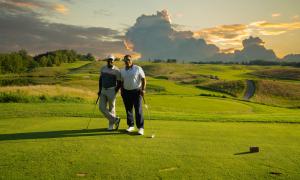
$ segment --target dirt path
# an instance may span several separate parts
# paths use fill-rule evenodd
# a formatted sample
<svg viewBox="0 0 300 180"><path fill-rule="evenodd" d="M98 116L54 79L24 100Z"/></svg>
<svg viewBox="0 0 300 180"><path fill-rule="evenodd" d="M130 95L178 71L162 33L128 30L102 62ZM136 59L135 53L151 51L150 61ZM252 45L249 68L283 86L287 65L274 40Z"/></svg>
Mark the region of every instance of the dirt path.
<svg viewBox="0 0 300 180"><path fill-rule="evenodd" d="M255 84L253 80L247 80L247 87L246 91L244 95L244 100L249 100L255 93L255 88L256 90Z"/></svg>

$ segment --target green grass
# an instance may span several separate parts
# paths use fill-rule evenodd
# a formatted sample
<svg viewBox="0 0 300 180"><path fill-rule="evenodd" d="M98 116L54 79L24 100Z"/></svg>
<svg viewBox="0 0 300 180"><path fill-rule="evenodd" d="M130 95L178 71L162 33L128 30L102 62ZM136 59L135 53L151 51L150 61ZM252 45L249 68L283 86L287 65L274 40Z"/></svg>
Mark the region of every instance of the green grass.
<svg viewBox="0 0 300 180"><path fill-rule="evenodd" d="M145 123L147 127L152 127L156 137L152 139L138 136L131 136L124 132L125 124L121 123L121 130L109 133L102 128L108 123L103 119L93 119L89 130L82 130L86 125L89 118L55 118L37 117L35 118L23 118L1 119L0 124L1 131L0 138L1 153L6 155L0 157L0 170L2 179L35 179L39 178L54 179L77 179L79 174L83 174L89 179L196 179L200 177L206 179L266 179L270 178L291 179L300 179L299 167L300 161L299 149L300 125L280 124L234 123L174 122L159 120ZM261 153L234 155L248 151L249 146L260 146ZM151 135L151 130L147 129L146 136ZM283 173L279 175L272 175L271 172Z"/></svg>
<svg viewBox="0 0 300 180"><path fill-rule="evenodd" d="M208 97L194 96L162 95L153 95L145 97L150 109L151 119L160 119L168 121L176 120L179 121L213 121L246 122L250 121L257 122L271 122L294 123L300 123L300 113L298 109L291 109L269 106L243 101L238 101L233 99ZM43 116L53 117L57 116L64 117L88 117L92 115L92 110L94 106L92 103L29 103L25 104L11 103L0 104L2 117L5 118ZM120 96L118 96L117 103L118 114L123 118L125 118L125 113L122 101ZM97 117L103 117L98 112Z"/></svg>
<svg viewBox="0 0 300 180"><path fill-rule="evenodd" d="M146 98L150 113L150 120L145 108L145 137L125 133L126 123L126 116L121 97L117 95L117 113L122 119L119 131L105 132L108 122L98 110L94 103L98 89L98 74L103 62L79 62L56 67L37 70L33 77L23 76L30 79L38 78L37 84L52 83L56 85L42 86L32 86L0 87L0 91L6 99L11 94L21 98L30 99L24 103L0 103L0 179L139 179L300 179L300 157L300 111L296 108L287 108L275 106L272 102L253 100L258 102L245 101L231 97L225 93L196 88L200 84L217 82L215 75L222 81L228 82L248 79L255 79L259 82L265 82L263 77L256 77L248 73L266 69L279 69L275 66L207 65L173 64L153 64L144 62L139 64L145 67L148 86ZM280 91L286 87L290 90L288 95L284 95L286 104L292 103L295 98L298 104L298 82L294 80L287 82L280 80L277 84L267 83L269 89L258 89L257 97L262 99L263 95L281 101L278 96L285 94ZM250 146L260 146L260 153L247 153ZM12 75L7 75L1 79L20 79L20 77ZM90 130L83 130L86 126L91 117ZM46 101L35 100L42 96L48 97ZM229 86L235 92L241 93L239 88ZM52 99L56 97L70 97L71 99ZM152 139L148 138L153 132L156 136ZM123 62L116 62L119 67L123 66ZM72 101L79 97L84 101ZM50 75L44 78L39 75ZM271 105L261 104L266 102Z"/></svg>

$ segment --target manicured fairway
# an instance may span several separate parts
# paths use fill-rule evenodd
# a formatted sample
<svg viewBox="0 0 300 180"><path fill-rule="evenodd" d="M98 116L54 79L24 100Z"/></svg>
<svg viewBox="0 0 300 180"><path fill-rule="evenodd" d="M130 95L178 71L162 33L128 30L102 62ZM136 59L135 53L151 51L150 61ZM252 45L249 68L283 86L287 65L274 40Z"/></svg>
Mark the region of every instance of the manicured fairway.
<svg viewBox="0 0 300 180"><path fill-rule="evenodd" d="M93 119L89 130L82 130L86 125L88 118L64 117L36 117L32 118L20 118L0 119L0 147L1 151L0 162L0 179L7 179L66 179L79 178L83 176L90 179L196 179L260 179L264 178L299 179L300 157L299 149L300 145L300 124L249 123L224 123L156 120L151 122L146 122L146 136L143 137L125 133L125 122L123 121L119 131L111 132L105 132L106 123L105 119ZM261 152L252 154L248 152L249 146L259 146ZM152 134L151 127L156 136L152 139L147 137Z"/></svg>

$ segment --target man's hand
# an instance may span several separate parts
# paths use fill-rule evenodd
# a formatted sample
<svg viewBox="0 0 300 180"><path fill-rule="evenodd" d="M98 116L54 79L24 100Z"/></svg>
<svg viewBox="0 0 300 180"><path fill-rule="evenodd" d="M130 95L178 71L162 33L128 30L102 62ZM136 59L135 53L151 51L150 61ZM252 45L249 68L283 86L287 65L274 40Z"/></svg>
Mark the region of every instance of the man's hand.
<svg viewBox="0 0 300 180"><path fill-rule="evenodd" d="M115 89L115 93L117 94L119 90L119 88L117 86Z"/></svg>
<svg viewBox="0 0 300 180"><path fill-rule="evenodd" d="M145 94L145 90L141 90L140 93L141 96L144 96Z"/></svg>
<svg viewBox="0 0 300 180"><path fill-rule="evenodd" d="M120 91L122 98L124 95L124 91L121 87Z"/></svg>

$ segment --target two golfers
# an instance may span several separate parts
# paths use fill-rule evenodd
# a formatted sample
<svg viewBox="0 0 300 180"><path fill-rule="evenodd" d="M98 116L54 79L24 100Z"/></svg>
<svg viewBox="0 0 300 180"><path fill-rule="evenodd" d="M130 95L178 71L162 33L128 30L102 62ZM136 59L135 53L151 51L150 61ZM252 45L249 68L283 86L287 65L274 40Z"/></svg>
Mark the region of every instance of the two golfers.
<svg viewBox="0 0 300 180"><path fill-rule="evenodd" d="M145 93L146 83L145 73L141 67L133 64L131 56L129 55L124 56L125 67L120 71L117 67L113 65L115 58L112 54L107 59L107 65L103 67L100 72L99 85L99 90L98 94L100 97L100 102L99 107L104 116L109 120L108 130L113 130L115 125L116 130L119 128L120 118L116 116L115 110L115 106L116 94L121 87L121 94L124 104L126 111L128 129L127 127L126 131L131 132L135 130L134 125L133 107L135 111L135 115L136 125L138 129L138 135L144 135L144 120L142 106L142 100Z"/></svg>

